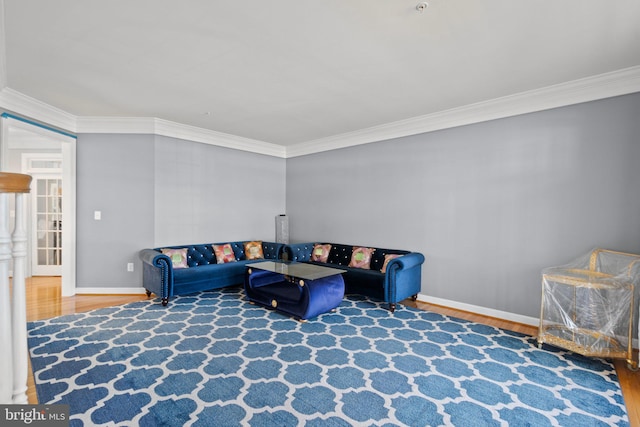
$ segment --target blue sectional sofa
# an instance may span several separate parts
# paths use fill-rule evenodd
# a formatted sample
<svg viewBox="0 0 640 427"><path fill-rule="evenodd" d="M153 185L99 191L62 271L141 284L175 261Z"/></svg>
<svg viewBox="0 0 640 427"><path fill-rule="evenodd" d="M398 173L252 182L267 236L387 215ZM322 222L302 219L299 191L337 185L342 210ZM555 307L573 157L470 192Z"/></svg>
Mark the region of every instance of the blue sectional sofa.
<svg viewBox="0 0 640 427"><path fill-rule="evenodd" d="M290 261L315 263L345 270L343 277L347 294L361 294L389 303L389 310L394 313L397 303L409 297L416 299L421 287L421 271L425 258L421 253L402 250L375 248L370 260L369 269L349 267L354 251L359 246L329 243L310 243L289 244L284 246L283 258ZM331 245L326 262L312 261L312 254L315 245ZM384 273L382 271L386 255L400 255L396 258L389 260Z"/></svg>
<svg viewBox="0 0 640 427"><path fill-rule="evenodd" d="M184 245L140 250L139 255L143 265L143 286L147 291L147 295L153 293L162 298L162 305L167 305L170 297L180 294L184 294L242 284L245 276L246 265L267 260L275 260L281 258L283 247L281 243L262 242L263 259L248 260L245 253L245 244L250 241L230 242ZM182 249L186 247L186 262L187 268L174 268L172 260L168 255L162 253L162 249ZM230 256L234 262L218 263L214 252L213 245L223 245L229 243L234 253Z"/></svg>

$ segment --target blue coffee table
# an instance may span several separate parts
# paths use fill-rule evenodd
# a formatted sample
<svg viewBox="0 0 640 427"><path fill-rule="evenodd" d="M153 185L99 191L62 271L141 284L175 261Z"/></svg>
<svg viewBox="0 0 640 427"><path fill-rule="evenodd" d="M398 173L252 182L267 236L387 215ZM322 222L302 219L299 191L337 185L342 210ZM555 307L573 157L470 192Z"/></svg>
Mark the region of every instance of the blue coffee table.
<svg viewBox="0 0 640 427"><path fill-rule="evenodd" d="M292 316L303 321L334 309L343 301L345 287L342 275L344 270L303 263L280 261L265 261L248 265L245 278L245 291L248 299L252 302L262 306L272 308L278 311Z"/></svg>

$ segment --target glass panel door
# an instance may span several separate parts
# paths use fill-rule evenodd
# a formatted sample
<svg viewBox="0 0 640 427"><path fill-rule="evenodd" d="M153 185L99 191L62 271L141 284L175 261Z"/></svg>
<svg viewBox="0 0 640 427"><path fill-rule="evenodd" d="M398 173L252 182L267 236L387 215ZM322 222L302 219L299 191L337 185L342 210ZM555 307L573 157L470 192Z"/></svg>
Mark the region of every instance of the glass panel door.
<svg viewBox="0 0 640 427"><path fill-rule="evenodd" d="M34 209L34 254L33 275L61 275L62 253L62 181L60 176L53 175L39 177L34 175L35 186L35 192L33 192L34 201L33 205Z"/></svg>

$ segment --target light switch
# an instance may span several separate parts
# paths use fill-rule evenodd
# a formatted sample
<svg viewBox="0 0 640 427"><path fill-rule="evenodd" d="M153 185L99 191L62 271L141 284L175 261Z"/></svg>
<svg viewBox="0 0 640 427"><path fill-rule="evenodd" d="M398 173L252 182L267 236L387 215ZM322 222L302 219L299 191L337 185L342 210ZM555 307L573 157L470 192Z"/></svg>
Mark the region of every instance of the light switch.
<svg viewBox="0 0 640 427"><path fill-rule="evenodd" d="M101 220L101 211L94 211L94 220Z"/></svg>

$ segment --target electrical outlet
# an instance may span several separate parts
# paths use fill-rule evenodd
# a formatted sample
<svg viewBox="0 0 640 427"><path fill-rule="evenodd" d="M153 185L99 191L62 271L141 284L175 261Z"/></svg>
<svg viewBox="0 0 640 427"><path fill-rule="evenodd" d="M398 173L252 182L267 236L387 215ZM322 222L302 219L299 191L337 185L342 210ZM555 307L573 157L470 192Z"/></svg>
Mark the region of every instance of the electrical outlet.
<svg viewBox="0 0 640 427"><path fill-rule="evenodd" d="M134 270L134 263L128 263L127 266L127 271L129 272L133 272Z"/></svg>

